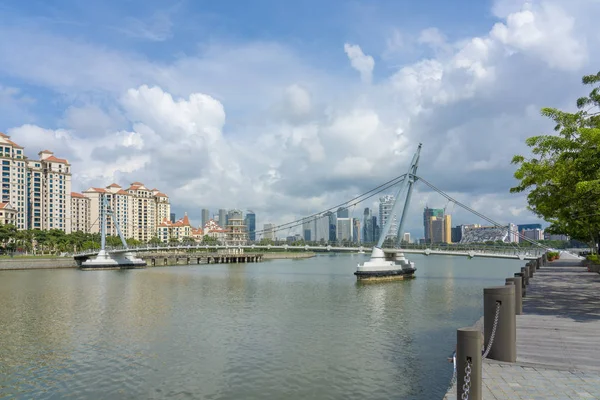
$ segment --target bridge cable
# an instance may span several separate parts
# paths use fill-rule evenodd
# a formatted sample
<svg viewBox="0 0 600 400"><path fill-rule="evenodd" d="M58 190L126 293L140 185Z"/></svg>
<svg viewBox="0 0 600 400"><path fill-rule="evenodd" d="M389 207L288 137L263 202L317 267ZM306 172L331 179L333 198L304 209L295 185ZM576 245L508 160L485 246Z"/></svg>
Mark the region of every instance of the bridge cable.
<svg viewBox="0 0 600 400"><path fill-rule="evenodd" d="M275 226L269 229L264 229L255 231L256 234L267 232L265 231L275 232L287 229L289 227L290 229L301 225L308 220L309 222L311 218L322 217L324 213L330 212L344 206L348 207L350 206L354 206L402 182L405 178L406 174L403 174L392 179L368 191L345 202L339 204L317 213L286 223Z"/></svg>
<svg viewBox="0 0 600 400"><path fill-rule="evenodd" d="M497 227L504 227L507 225L501 224L482 214L462 203L453 198L426 180L420 177L415 177L420 181L432 189L440 194L447 199L452 201L456 204L468 211L485 220L491 223ZM523 237L524 240L536 246L544 248L549 250L549 247L534 240L528 239L530 238ZM508 231L511 232L515 232L509 226ZM518 235L518 230L516 232Z"/></svg>

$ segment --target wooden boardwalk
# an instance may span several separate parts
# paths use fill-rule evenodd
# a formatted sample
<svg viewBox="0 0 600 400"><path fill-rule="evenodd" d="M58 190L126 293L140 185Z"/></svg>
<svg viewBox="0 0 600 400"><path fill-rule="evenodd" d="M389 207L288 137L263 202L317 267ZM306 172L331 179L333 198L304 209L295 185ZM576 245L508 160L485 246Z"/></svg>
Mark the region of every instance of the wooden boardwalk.
<svg viewBox="0 0 600 400"><path fill-rule="evenodd" d="M523 307L523 315L517 317L517 363L507 363L485 360L483 364L482 399L600 399L600 290L600 274L587 272L581 261L572 258L552 262L538 270L530 281ZM454 386L446 395L445 399L457 399Z"/></svg>
<svg viewBox="0 0 600 400"><path fill-rule="evenodd" d="M557 260L538 270L527 289L527 296L524 301L523 315L517 317L517 362L527 363L571 369L581 369L600 370L600 274L587 272L580 262L575 260Z"/></svg>

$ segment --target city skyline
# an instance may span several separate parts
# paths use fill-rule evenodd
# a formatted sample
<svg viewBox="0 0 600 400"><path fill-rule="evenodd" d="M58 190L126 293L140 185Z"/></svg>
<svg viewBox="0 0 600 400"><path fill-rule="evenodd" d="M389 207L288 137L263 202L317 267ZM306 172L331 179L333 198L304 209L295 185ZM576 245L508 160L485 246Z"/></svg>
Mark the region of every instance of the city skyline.
<svg viewBox="0 0 600 400"><path fill-rule="evenodd" d="M538 114L542 106L564 107L564 99L582 96L580 76L594 72L599 56L592 50L600 40L588 17L598 11L598 3L555 0L551 10L540 0L525 3L502 0L475 4L462 0L449 4L394 2L327 2L314 11L315 3L300 2L281 9L277 2L267 0L251 12L253 24L241 10L225 10L216 3L183 3L174 8L133 0L125 8L113 0L80 8L69 0L54 5L52 18L39 18L44 11L17 2L2 13L0 45L10 57L0 65L0 100L5 111L0 116L0 130L34 153L47 148L73 164L73 192L116 182L148 182L173 196L172 209L180 217L186 210L192 222L200 222L202 207L251 209L266 222L284 223L308 209L320 211L402 174L418 143L423 143L419 175L497 221L540 222L526 208L526 194L509 194L515 183L512 156L525 150L524 140L532 135L552 131L553 125ZM417 183L406 228L414 236L420 231L424 203L445 207L428 188ZM299 23L296 15L316 14L311 30ZM198 17L208 13L216 17L198 24ZM470 222L458 213L451 213L455 219Z"/></svg>

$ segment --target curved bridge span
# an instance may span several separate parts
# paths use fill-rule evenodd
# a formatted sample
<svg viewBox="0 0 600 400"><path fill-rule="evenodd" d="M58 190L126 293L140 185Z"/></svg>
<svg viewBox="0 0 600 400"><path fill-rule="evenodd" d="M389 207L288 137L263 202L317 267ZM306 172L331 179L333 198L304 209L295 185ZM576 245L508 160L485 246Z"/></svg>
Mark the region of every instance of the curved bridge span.
<svg viewBox="0 0 600 400"><path fill-rule="evenodd" d="M450 246L444 247L409 246L401 248L383 248L385 253L396 253L417 254L437 256L459 256L471 258L477 257L528 260L534 260L541 256L547 250L539 248L532 248L528 249L498 246ZM167 252L174 251L205 251L228 250L233 252L237 250L251 251L255 250L280 251L304 251L330 253L350 252L355 253L368 253L372 252L372 247L314 246L307 245L303 246L277 245L254 245L236 246L214 245L163 245L159 246L121 247L106 248L107 252L113 254L150 252L163 251ZM75 259L89 258L98 255L98 251L94 250L72 254Z"/></svg>

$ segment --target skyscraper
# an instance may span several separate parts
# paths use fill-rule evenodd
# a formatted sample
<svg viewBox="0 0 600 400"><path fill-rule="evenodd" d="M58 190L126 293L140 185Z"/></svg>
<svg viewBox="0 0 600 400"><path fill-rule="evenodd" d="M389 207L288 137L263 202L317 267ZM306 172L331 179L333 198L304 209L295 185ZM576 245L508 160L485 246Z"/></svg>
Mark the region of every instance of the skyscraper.
<svg viewBox="0 0 600 400"><path fill-rule="evenodd" d="M337 217L335 213L331 212L328 212L324 214L328 218L329 222L329 242L336 242L337 238Z"/></svg>
<svg viewBox="0 0 600 400"><path fill-rule="evenodd" d="M263 225L263 238L266 239L271 240L275 240L275 236L274 225L270 223L268 223Z"/></svg>
<svg viewBox="0 0 600 400"><path fill-rule="evenodd" d="M248 232L248 237L250 241L255 241L256 239L256 215L253 211L249 210L248 210L246 214L246 218L245 219L246 225Z"/></svg>
<svg viewBox="0 0 600 400"><path fill-rule="evenodd" d="M337 218L349 218L349 212L347 208L341 207L337 209Z"/></svg>
<svg viewBox="0 0 600 400"><path fill-rule="evenodd" d="M398 220L396 215L391 215L393 206L395 201L395 197L391 195L387 195L380 198L379 211L379 223L382 230L387 223L388 219L392 219L390 228L387 237L384 239L391 238L396 238L398 233Z"/></svg>
<svg viewBox="0 0 600 400"><path fill-rule="evenodd" d="M361 236L361 226L360 219L356 218L351 218L353 229L352 236L353 234L353 242L356 243L362 243Z"/></svg>
<svg viewBox="0 0 600 400"><path fill-rule="evenodd" d="M204 227L209 220L210 219L209 214L210 216L210 211L207 209L202 209L201 212L202 227Z"/></svg>
<svg viewBox="0 0 600 400"><path fill-rule="evenodd" d="M317 240L316 235L317 226L316 228L317 220L314 216L309 219L305 219L302 224L302 238L306 241L315 241Z"/></svg>
<svg viewBox="0 0 600 400"><path fill-rule="evenodd" d="M436 241L432 241L432 229L433 227L431 223L432 218L436 218L442 219L444 215L444 209L434 209L427 207L425 207L423 215L424 233L425 243L431 243ZM443 225L439 225L440 229L441 229L443 233Z"/></svg>
<svg viewBox="0 0 600 400"><path fill-rule="evenodd" d="M227 224L227 210L223 209L219 209L219 226L223 227L224 229Z"/></svg>
<svg viewBox="0 0 600 400"><path fill-rule="evenodd" d="M170 213L170 219L171 223L175 223L176 221L176 214L174 213ZM201 225L203 226L206 224Z"/></svg>
<svg viewBox="0 0 600 400"><path fill-rule="evenodd" d="M329 215L321 215L316 219L315 224L315 236L314 240L321 242L329 242L329 230L330 232L329 224Z"/></svg>
<svg viewBox="0 0 600 400"><path fill-rule="evenodd" d="M363 229L362 239L363 243L370 243L374 242L373 235L373 225L372 214L371 209L367 207L364 209L363 218Z"/></svg>

